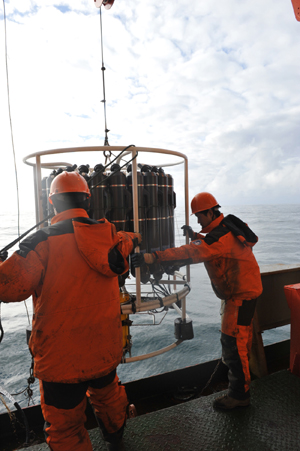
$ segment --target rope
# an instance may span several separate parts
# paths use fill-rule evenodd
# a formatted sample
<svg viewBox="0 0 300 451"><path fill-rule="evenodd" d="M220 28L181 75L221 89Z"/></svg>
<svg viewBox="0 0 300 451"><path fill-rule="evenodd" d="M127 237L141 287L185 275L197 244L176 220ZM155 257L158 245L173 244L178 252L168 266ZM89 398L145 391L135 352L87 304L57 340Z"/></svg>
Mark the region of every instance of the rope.
<svg viewBox="0 0 300 451"><path fill-rule="evenodd" d="M99 171L92 176L90 178L88 182L89 186L91 182L96 176L98 176L100 172L104 172L107 167L111 166L111 164L121 156L125 151L131 147L135 147L136 146L131 144L125 148L111 161L107 164L105 163L106 165ZM103 183L103 181L102 181L97 185L96 185L91 188L92 189L97 186L101 183ZM129 164L131 160L128 163L127 161L125 165ZM124 167L123 165L122 167Z"/></svg>
<svg viewBox="0 0 300 451"><path fill-rule="evenodd" d="M30 443L30 435L29 426L26 415L19 405L11 395L4 388L0 386L0 393L10 400L10 401L21 415L22 417L25 428L26 433L26 437L24 447L28 447ZM9 410L9 409L1 395L1 400L4 404L7 409Z"/></svg>
<svg viewBox="0 0 300 451"><path fill-rule="evenodd" d="M101 8L102 10L101 6L99 9L100 23L100 31L101 45L102 65L101 69L102 73L103 96L104 97L102 101L104 105L104 111L105 129L105 133L104 146L109 146L108 137L108 135L107 135L110 130L107 129L106 107L105 85L105 81L104 72L106 69L104 65L103 52L103 43L102 24L102 15Z"/></svg>
<svg viewBox="0 0 300 451"><path fill-rule="evenodd" d="M6 17L5 0L3 0L3 11L4 23L5 45L5 61L6 71L7 89L8 109L10 126L13 155L14 160L15 176L17 196L17 207L18 217L17 221L18 227L18 235L20 238L20 211L19 190L18 175L15 151L13 131L11 114L10 97L9 77L8 66L7 43L7 36ZM1 315L0 317L0 343L1 343L4 333L1 322ZM30 321L26 301L24 303L26 310L29 323Z"/></svg>
<svg viewBox="0 0 300 451"><path fill-rule="evenodd" d="M1 311L1 305L2 301L0 301L0 342L1 344L4 334L4 332L2 324Z"/></svg>
<svg viewBox="0 0 300 451"><path fill-rule="evenodd" d="M17 192L17 200L18 222L18 235L20 235L20 215L19 198L19 194L18 179L16 159L14 142L12 122L11 114L10 97L9 79L8 70L7 46L7 35L6 18L5 1L3 0L3 9L4 23L5 45L5 56L6 74L7 88L8 108L10 127L11 134L11 138L13 154L15 171L16 188Z"/></svg>
<svg viewBox="0 0 300 451"><path fill-rule="evenodd" d="M197 393L196 394L196 395L201 396L204 391L210 384L219 367L221 362L222 362L222 359L220 358L215 368L208 381L201 391Z"/></svg>
<svg viewBox="0 0 300 451"><path fill-rule="evenodd" d="M24 303L27 315L28 320L28 324L30 324L30 320L29 313L27 305L26 300L24 300Z"/></svg>
<svg viewBox="0 0 300 451"><path fill-rule="evenodd" d="M134 157L114 171L109 174L111 175L109 175L98 183L90 188L90 191L97 187L98 186L104 183L112 176L120 170L124 168L126 166L136 158L137 158L138 154L137 153ZM98 174L99 173L95 174L98 175Z"/></svg>

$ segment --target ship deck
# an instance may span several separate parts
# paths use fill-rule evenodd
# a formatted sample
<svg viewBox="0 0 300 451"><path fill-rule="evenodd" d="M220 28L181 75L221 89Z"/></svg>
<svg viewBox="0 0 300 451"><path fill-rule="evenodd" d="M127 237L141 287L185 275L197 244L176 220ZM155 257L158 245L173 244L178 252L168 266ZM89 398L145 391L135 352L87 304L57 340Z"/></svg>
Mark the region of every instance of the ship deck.
<svg viewBox="0 0 300 451"><path fill-rule="evenodd" d="M294 451L299 449L300 437L300 378L292 374L287 369L253 381L251 387L251 405L246 408L239 408L232 411L218 411L213 409L211 402L223 392L202 397L180 404L157 411L138 416L128 421L125 429L124 438L125 451L217 451L221 450L232 451ZM94 451L105 451L106 447L97 428L89 431ZM46 444L41 444L25 448L22 451L45 451L49 449Z"/></svg>

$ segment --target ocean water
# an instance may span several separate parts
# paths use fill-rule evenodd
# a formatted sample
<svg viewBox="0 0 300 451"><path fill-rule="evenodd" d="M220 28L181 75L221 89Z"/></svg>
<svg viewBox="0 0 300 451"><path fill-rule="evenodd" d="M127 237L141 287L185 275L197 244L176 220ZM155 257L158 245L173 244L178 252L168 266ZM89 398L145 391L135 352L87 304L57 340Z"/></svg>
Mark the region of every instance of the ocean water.
<svg viewBox="0 0 300 451"><path fill-rule="evenodd" d="M185 342L168 353L149 359L133 363L121 364L117 370L122 383L218 358L221 356L220 333L220 301L213 293L210 282L203 264L191 265L191 291L187 298L187 313L193 322L194 339ZM231 213L245 221L260 239L254 248L254 253L260 266L267 264L300 264L300 204L298 205L265 205L223 207L222 211L225 215ZM25 302L6 304L1 303L1 315L4 337L0 345L0 386L12 394L21 407L29 404L24 393L17 394L26 388L31 359L26 342L26 328L31 320L32 309L31 298ZM163 319L163 313L157 313L154 325L152 315L146 314L130 318L136 324L141 322L146 325L131 326L131 333L133 342L132 355L137 356L160 349L174 342L174 321L179 315L171 308ZM17 237L17 216L3 213L0 216L0 250ZM290 326L286 326L264 332L263 337L264 343L268 344L290 338ZM179 210L176 214L176 246L185 244L180 227L184 224L184 217ZM21 215L21 234L35 224L34 214L30 212ZM37 380L33 386L33 402L39 403L39 390ZM191 222L195 231L200 230L195 222ZM0 413L6 410L0 401Z"/></svg>

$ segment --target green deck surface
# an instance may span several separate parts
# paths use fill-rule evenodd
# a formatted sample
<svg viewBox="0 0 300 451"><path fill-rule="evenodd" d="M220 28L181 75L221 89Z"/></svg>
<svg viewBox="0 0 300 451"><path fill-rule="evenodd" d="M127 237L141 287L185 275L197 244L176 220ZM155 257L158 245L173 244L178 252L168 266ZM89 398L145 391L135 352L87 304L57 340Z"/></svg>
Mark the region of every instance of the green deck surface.
<svg viewBox="0 0 300 451"><path fill-rule="evenodd" d="M172 407L140 416L128 421L124 435L124 445L126 451L250 451L295 451L300 450L300 379L286 371L281 371L266 377L253 381L251 385L251 405L246 408L241 408L226 412L213 410L212 405L213 399L221 395L219 393L197 399ZM89 431L94 451L106 450L98 429ZM45 451L50 449L46 445L42 444L23 449L23 451Z"/></svg>

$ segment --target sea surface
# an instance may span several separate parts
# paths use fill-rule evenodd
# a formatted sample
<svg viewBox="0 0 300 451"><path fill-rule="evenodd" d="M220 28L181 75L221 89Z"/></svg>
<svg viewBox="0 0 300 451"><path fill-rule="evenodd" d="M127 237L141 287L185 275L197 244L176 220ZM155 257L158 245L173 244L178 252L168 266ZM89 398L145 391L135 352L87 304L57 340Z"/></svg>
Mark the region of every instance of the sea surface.
<svg viewBox="0 0 300 451"><path fill-rule="evenodd" d="M220 301L213 293L210 282L203 264L191 265L191 291L187 298L187 314L193 320L194 339L184 342L173 350L160 356L134 363L121 364L117 370L122 383L218 358L221 356L220 333ZM254 248L254 253L260 266L268 264L300 264L300 204L296 205L263 205L222 207L224 215L231 213L245 221L260 239ZM18 394L26 388L31 362L31 358L26 341L26 329L31 321L32 307L30 299L25 302L6 304L1 303L1 318L5 336L0 344L0 386L10 393L21 406L27 406L29 401L24 393ZM179 315L171 308L165 316L158 312L154 319L153 315L145 314L137 318L130 316L135 324L142 323L146 325L131 326L131 334L133 338L132 356L142 355L162 348L171 344L176 340L174 336L174 321ZM0 216L0 250L18 236L17 223L17 216L3 212ZM264 344L268 344L290 338L290 325L264 332L263 337ZM180 227L184 224L184 215L177 212L175 228L177 246L185 244ZM21 214L21 234L35 224L35 218L32 212ZM33 403L39 403L38 381L33 384ZM195 221L191 224L196 232L199 228ZM6 410L0 399L0 413Z"/></svg>

